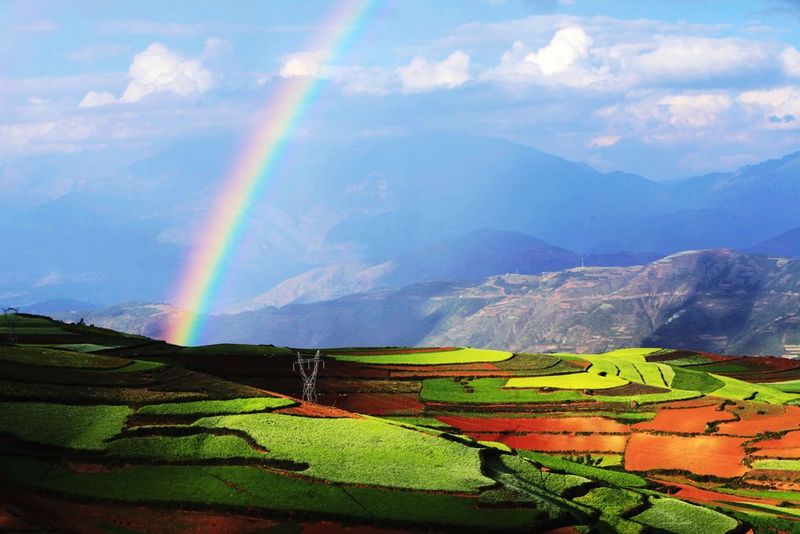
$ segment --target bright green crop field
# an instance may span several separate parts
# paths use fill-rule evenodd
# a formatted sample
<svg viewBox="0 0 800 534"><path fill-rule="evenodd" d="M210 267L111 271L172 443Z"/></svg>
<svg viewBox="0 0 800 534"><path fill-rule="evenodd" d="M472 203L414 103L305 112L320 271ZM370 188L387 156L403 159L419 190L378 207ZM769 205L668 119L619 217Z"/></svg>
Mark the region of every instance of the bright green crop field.
<svg viewBox="0 0 800 534"><path fill-rule="evenodd" d="M306 475L337 482L431 490L445 490L473 493L494 482L481 473L479 451L454 442L445 442L429 434L393 425L371 418L309 418L266 413L264 414L234 415L200 419L193 425L200 428L238 430L248 434L260 445L269 450L271 458L309 464Z"/></svg>
<svg viewBox="0 0 800 534"><path fill-rule="evenodd" d="M147 405L140 408L136 413L140 414L161 415L219 415L236 414L250 412L257 412L296 405L295 401L280 397L258 397L239 399L178 402L165 404Z"/></svg>

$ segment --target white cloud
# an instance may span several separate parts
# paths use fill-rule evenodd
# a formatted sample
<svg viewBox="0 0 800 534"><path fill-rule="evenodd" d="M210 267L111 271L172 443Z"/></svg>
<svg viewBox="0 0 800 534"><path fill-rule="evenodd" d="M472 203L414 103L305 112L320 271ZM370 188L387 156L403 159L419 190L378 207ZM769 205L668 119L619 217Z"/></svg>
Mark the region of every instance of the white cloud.
<svg viewBox="0 0 800 534"><path fill-rule="evenodd" d="M774 89L742 92L736 100L744 106L761 117L767 127L771 129L793 129L798 127L800 119L800 87L794 86L790 86Z"/></svg>
<svg viewBox="0 0 800 534"><path fill-rule="evenodd" d="M800 51L794 47L786 47L781 54L781 58L783 65L784 72L789 76L794 77L800 77Z"/></svg>
<svg viewBox="0 0 800 534"><path fill-rule="evenodd" d="M321 76L324 63L328 56L328 53L324 51L312 51L310 52L301 52L288 55L283 58L283 63L280 69L280 75L285 78L304 76Z"/></svg>
<svg viewBox="0 0 800 534"><path fill-rule="evenodd" d="M203 67L201 61L197 59L187 59L159 43L153 43L146 49L135 56L129 70L131 80L120 99L121 102L136 102L151 94L158 93L170 93L183 97L194 96L204 93L210 88L212 80L211 73Z"/></svg>
<svg viewBox="0 0 800 534"><path fill-rule="evenodd" d="M524 58L523 62L536 64L545 76L564 71L574 65L579 61L588 57L589 48L592 43L591 37L580 27L571 27L558 30L549 44L536 52L527 54Z"/></svg>
<svg viewBox="0 0 800 534"><path fill-rule="evenodd" d="M654 49L636 54L626 52L624 43L613 50L623 59L629 73L645 81L654 82L676 81L683 82L709 79L722 76L730 77L746 71L753 71L761 69L770 63L770 48L760 42L729 38L702 38L689 36L676 35L663 37Z"/></svg>
<svg viewBox="0 0 800 534"><path fill-rule="evenodd" d="M734 102L727 94L680 94L667 96L660 99L658 103L668 109L668 121L672 124L678 126L686 126L694 128L707 126L715 122L720 114L730 108Z"/></svg>
<svg viewBox="0 0 800 534"><path fill-rule="evenodd" d="M116 102L116 98L112 93L103 91L89 91L83 98L79 104L78 108L89 108L107 105Z"/></svg>
<svg viewBox="0 0 800 534"><path fill-rule="evenodd" d="M34 286L38 288L43 287L52 286L56 286L60 285L64 283L64 277L63 273L55 271L47 274L41 277L35 281Z"/></svg>
<svg viewBox="0 0 800 534"><path fill-rule="evenodd" d="M470 80L470 56L462 51L456 51L440 62L430 62L426 59L421 57L414 58L408 66L396 68L396 72L400 78L404 92L419 92L437 89L451 89L459 86Z"/></svg>
<svg viewBox="0 0 800 534"><path fill-rule="evenodd" d="M621 136L615 135L606 135L602 136L598 136L591 138L589 145L590 147L594 147L601 148L613 146L617 144L621 140Z"/></svg>
<svg viewBox="0 0 800 534"><path fill-rule="evenodd" d="M607 67L597 64L591 51L592 39L582 28L574 26L558 30L547 45L534 52L529 52L527 46L521 41L515 41L511 49L503 54L499 65L486 71L482 76L483 79L508 83L530 83L553 86L582 87L607 83L610 79Z"/></svg>
<svg viewBox="0 0 800 534"><path fill-rule="evenodd" d="M212 75L203 65L201 59L188 59L158 43L153 43L141 52L135 55L128 72L129 81L121 97L117 99L108 91L88 91L79 104L80 109L102 106L118 102L125 103L135 103L152 94L161 93L169 93L182 97L190 97L205 93L212 85ZM223 40L208 40L204 53L214 55L224 44Z"/></svg>

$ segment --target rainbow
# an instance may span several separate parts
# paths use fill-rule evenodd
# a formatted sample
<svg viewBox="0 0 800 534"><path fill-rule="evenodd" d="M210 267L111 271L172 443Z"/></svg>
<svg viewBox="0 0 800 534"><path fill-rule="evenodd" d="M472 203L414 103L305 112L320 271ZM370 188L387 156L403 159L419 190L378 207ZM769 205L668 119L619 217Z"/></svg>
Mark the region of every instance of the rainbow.
<svg viewBox="0 0 800 534"><path fill-rule="evenodd" d="M293 76L282 80L258 117L257 124L223 182L222 188L184 267L172 302L181 310L167 321L163 337L170 342L185 345L196 344L209 309L246 222L250 210L273 171L296 126L315 99L321 85L321 76ZM342 0L307 50L320 53L324 65L338 56L351 44L376 0Z"/></svg>

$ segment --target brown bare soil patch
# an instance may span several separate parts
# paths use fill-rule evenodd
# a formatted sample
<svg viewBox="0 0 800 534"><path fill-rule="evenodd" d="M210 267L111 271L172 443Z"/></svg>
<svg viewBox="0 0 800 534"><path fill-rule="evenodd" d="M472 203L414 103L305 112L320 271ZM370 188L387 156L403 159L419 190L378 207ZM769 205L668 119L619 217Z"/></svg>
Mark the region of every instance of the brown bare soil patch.
<svg viewBox="0 0 800 534"><path fill-rule="evenodd" d="M420 414L424 409L424 405L421 403L417 394L384 394L380 393L364 394L357 393L340 395L335 399L336 407L353 412L362 413L372 415L391 415L395 414L406 415L411 415Z"/></svg>
<svg viewBox="0 0 800 534"><path fill-rule="evenodd" d="M158 533L180 533L215 534L220 532L235 534L262 531L278 526L280 522L262 518L220 513L183 510L161 510L147 507L103 504L99 505L64 503L62 509L89 524L112 525L136 532Z"/></svg>
<svg viewBox="0 0 800 534"><path fill-rule="evenodd" d="M658 393L664 393L670 391L667 389L645 384L635 383L631 382L622 386L597 391L604 396L631 396Z"/></svg>
<svg viewBox="0 0 800 534"><path fill-rule="evenodd" d="M628 435L585 435L563 434L540 434L530 433L521 435L502 435L490 441L498 441L516 449L549 452L624 452ZM480 440L487 440L481 436Z"/></svg>
<svg viewBox="0 0 800 534"><path fill-rule="evenodd" d="M631 471L670 470L683 470L702 475L711 475L728 478L742 476L748 471L742 463L745 455L741 445L745 440L741 438L721 436L696 436L688 437L673 435L660 435L644 433L635 433L630 436L625 453L625 469Z"/></svg>
<svg viewBox="0 0 800 534"><path fill-rule="evenodd" d="M661 410L682 409L708 406L717 406L722 402L719 398L705 397L699 397L692 399L663 403L658 405L660 411Z"/></svg>
<svg viewBox="0 0 800 534"><path fill-rule="evenodd" d="M15 511L4 506L0 505L0 531L9 532L20 532L29 531L34 532L38 530L33 527L33 525L27 522Z"/></svg>
<svg viewBox="0 0 800 534"><path fill-rule="evenodd" d="M336 393L411 393L418 394L422 388L422 384L416 381L386 380L372 380L366 379L358 380L336 379L321 379L318 386L320 391Z"/></svg>
<svg viewBox="0 0 800 534"><path fill-rule="evenodd" d="M289 415L323 418L357 418L358 415L339 408L317 404L305 403L301 405L274 410L274 413L279 413Z"/></svg>
<svg viewBox="0 0 800 534"><path fill-rule="evenodd" d="M545 433L582 432L626 434L630 432L629 426L601 417L526 418L481 417L439 416L438 420L466 432L540 432Z"/></svg>
<svg viewBox="0 0 800 534"><path fill-rule="evenodd" d="M726 411L717 411L717 405L692 408L665 410L659 410L654 419L650 421L634 424L633 428L639 430L653 430L674 433L704 433L708 424L713 421L727 421L736 419L735 415Z"/></svg>
<svg viewBox="0 0 800 534"><path fill-rule="evenodd" d="M315 522L303 523L302 534L324 534L339 533L364 534L399 534L403 532L407 532L407 530L401 530L384 528L373 526L362 525L354 526L348 526L332 521L319 521Z"/></svg>

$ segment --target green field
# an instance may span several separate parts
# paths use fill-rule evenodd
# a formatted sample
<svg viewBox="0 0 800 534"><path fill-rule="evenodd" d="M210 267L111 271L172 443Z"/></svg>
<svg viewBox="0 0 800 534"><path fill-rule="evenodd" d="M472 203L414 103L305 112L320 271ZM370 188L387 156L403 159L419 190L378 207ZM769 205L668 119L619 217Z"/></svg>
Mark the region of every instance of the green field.
<svg viewBox="0 0 800 534"><path fill-rule="evenodd" d="M393 425L371 418L349 418L317 419L265 413L266 414L235 415L201 419L193 424L199 428L239 430L248 434L260 445L269 450L271 458L309 464L306 475L336 482L433 490L473 492L494 483L481 473L479 451L456 443L445 442L429 434ZM383 458L391 458L391 462L382 462Z"/></svg>
<svg viewBox="0 0 800 534"><path fill-rule="evenodd" d="M295 401L280 397L259 397L257 398L250 398L226 400L195 401L141 406L137 412L139 414L162 415L219 415L236 414L250 412L257 412L296 405Z"/></svg>
<svg viewBox="0 0 800 534"><path fill-rule="evenodd" d="M712 510L674 499L651 497L651 506L646 510L632 518L636 521L652 527L658 529L679 534L695 534L699 532L706 532L723 533L732 532L737 526L737 522L731 518Z"/></svg>
<svg viewBox="0 0 800 534"><path fill-rule="evenodd" d="M5 403L0 403L0 432L8 433L26 441L77 449L103 449L106 441L119 433L132 410L126 406L106 406L102 405L82 406L39 403Z"/></svg>
<svg viewBox="0 0 800 534"><path fill-rule="evenodd" d="M799 397L778 389L645 359L660 349L626 349L599 354L519 354L477 348L403 354L404 349L340 349L323 357L359 365L329 365L318 375L319 406L298 400L301 382L293 366L296 350L274 346L220 345L187 348L81 325L68 325L32 316L26 328L41 330L29 344L0 345L0 480L30 495L34 512L23 517L34 526L52 510L79 511L85 529L108 532L208 530L298 532L311 527L333 531L381 528L400 531L505 532L546 532L558 529L603 533L692 532L692 524L707 532L771 532L762 521L784 526L798 500L796 493L750 484L748 477L792 477L800 460L762 460L749 456L770 433L743 437L744 467L755 469L746 476L729 479L656 465L654 469L630 467L632 437L641 432L669 439L670 432L634 426L642 421L663 420L663 412L712 415L721 410L747 417L773 417L781 408L748 404L747 398L784 404ZM670 481L778 503L694 505L674 498ZM711 394L716 395L688 405L668 402ZM709 441L715 437L713 424L702 433ZM660 457L657 451L642 451L648 460ZM738 402L724 404L717 391ZM586 453L593 450L617 451L609 454ZM55 331L69 331L73 342ZM8 520L0 509L0 528Z"/></svg>

